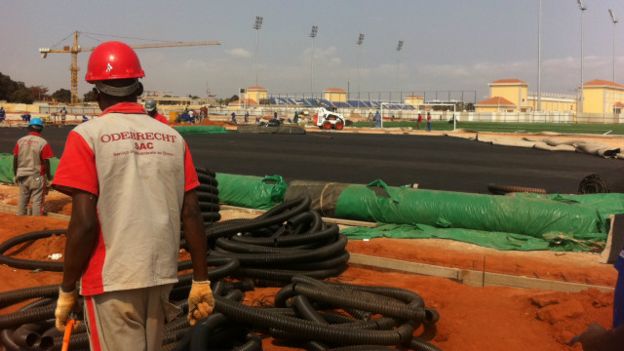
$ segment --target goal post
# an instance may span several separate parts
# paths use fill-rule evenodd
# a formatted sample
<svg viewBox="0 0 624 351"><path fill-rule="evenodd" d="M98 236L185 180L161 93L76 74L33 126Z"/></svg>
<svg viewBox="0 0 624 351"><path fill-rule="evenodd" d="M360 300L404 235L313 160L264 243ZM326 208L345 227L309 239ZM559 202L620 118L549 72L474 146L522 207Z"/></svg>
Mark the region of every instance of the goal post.
<svg viewBox="0 0 624 351"><path fill-rule="evenodd" d="M453 131L457 130L456 129L457 123L457 112L456 110L457 106L456 104L446 103L424 103L420 105L419 104L419 108L423 106L428 107L449 107L449 112L451 107L452 108L453 114Z"/></svg>

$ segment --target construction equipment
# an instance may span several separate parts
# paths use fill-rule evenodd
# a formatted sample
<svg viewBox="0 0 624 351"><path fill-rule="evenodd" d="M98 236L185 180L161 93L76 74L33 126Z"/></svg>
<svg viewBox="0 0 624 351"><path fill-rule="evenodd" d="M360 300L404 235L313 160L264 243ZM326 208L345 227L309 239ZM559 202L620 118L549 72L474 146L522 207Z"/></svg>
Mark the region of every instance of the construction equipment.
<svg viewBox="0 0 624 351"><path fill-rule="evenodd" d="M73 42L71 46L64 46L63 49L40 48L39 51L43 58L46 59L48 54L71 54L71 60L70 70L71 74L70 85L71 97L71 104L74 104L78 102L78 73L79 69L78 64L78 54L82 52L90 52L95 48L82 48L78 43L80 32L76 31L73 34ZM210 46L221 45L221 42L217 41L165 41L161 42L145 44L131 45L132 49L164 48L179 47Z"/></svg>
<svg viewBox="0 0 624 351"><path fill-rule="evenodd" d="M315 125L322 129L326 129L327 130L331 129L342 130L346 123L346 118L341 114L337 112L328 110L323 107L317 108L317 110L313 118Z"/></svg>

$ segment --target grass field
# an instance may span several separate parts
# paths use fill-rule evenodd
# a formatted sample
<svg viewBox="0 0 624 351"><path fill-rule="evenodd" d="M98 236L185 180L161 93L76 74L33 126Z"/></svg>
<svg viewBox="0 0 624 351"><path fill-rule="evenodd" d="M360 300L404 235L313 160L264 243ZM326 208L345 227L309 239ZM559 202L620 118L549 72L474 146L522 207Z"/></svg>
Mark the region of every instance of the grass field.
<svg viewBox="0 0 624 351"><path fill-rule="evenodd" d="M576 133L603 134L612 131L608 134L624 134L624 124L572 124L526 123L476 122L457 122L457 128L479 131L500 132L540 132L544 131L564 133ZM389 122L384 122L384 128L417 128L417 123L405 121L397 122ZM453 130L453 125L447 122L437 121L433 123L433 130ZM374 122L355 122L353 127L374 127ZM425 123L421 123L421 129L425 129Z"/></svg>

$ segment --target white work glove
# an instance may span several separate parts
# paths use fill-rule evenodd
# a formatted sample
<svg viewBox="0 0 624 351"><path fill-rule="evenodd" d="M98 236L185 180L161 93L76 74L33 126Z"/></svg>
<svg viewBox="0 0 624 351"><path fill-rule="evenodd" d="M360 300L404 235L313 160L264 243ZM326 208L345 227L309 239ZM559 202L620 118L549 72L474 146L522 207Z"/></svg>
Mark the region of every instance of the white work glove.
<svg viewBox="0 0 624 351"><path fill-rule="evenodd" d="M59 294L55 311L55 324L57 331L64 332L70 315L74 310L76 306L78 298L78 293L76 289L70 292L65 292L61 289L59 289Z"/></svg>
<svg viewBox="0 0 624 351"><path fill-rule="evenodd" d="M193 280L188 299L188 320L190 325L193 326L200 320L208 317L212 312L214 305L214 300L209 280L201 281L195 281Z"/></svg>

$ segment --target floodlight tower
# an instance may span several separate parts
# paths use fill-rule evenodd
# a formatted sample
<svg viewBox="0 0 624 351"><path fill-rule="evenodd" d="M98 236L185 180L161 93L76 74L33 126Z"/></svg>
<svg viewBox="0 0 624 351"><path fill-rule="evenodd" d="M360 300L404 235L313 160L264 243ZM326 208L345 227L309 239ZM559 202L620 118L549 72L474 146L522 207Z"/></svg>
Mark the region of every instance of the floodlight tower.
<svg viewBox="0 0 624 351"><path fill-rule="evenodd" d="M577 105L577 117L583 112L584 98L583 88L584 80L584 34L583 30L584 18L584 13L587 9L584 0L577 0L578 5L581 12L580 19L580 27L581 31L580 38L580 45L581 49L580 56L581 54L580 61L580 87L579 102Z"/></svg>
<svg viewBox="0 0 624 351"><path fill-rule="evenodd" d="M256 42L254 60L254 65L256 69L255 76L255 85L258 86L258 71L257 62L259 47L259 33L263 23L263 17L261 16L256 16L255 22L253 28L256 32Z"/></svg>
<svg viewBox="0 0 624 351"><path fill-rule="evenodd" d="M542 71L541 73L542 65L542 56L541 52L542 48L542 0L539 0L538 7L538 68L537 91L537 103L536 110L540 112L542 108L541 89L541 79Z"/></svg>
<svg viewBox="0 0 624 351"><path fill-rule="evenodd" d="M358 61L357 65L358 81L358 109L360 106L361 84L361 77L360 66L362 45L365 37L365 33L359 33L358 38L356 43L358 46Z"/></svg>
<svg viewBox="0 0 624 351"><path fill-rule="evenodd" d="M614 82L616 81L615 70L615 65L616 37L616 26L619 21L615 15L612 9L609 9L608 11L612 21L613 25L613 33L612 40L613 38L612 47L612 81Z"/></svg>
<svg viewBox="0 0 624 351"><path fill-rule="evenodd" d="M318 32L318 27L317 25L313 25L310 32L309 36L312 40L312 45L311 66L311 73L310 86L312 97L313 99L314 97L314 70L315 48L315 42Z"/></svg>
<svg viewBox="0 0 624 351"><path fill-rule="evenodd" d="M400 53L404 45L404 41L403 40L399 40L397 44L396 50L397 52L397 66L396 64L397 81L396 83L399 90L399 92L401 92L400 81Z"/></svg>

